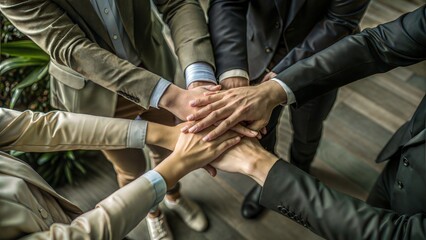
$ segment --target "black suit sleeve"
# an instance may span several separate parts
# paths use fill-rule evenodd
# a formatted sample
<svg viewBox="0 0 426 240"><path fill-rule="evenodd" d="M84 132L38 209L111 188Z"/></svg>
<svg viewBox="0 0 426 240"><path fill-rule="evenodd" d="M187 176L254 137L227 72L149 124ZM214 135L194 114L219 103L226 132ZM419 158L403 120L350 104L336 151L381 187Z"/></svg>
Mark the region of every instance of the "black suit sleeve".
<svg viewBox="0 0 426 240"><path fill-rule="evenodd" d="M422 61L426 59L426 4L415 11L402 16L396 20L371 29L367 29L358 34L346 37L330 47L304 60L298 62L282 72L278 74L277 78L283 80L295 94L297 104L300 105L325 93L339 87L364 77L377 73L385 72L399 66L407 66Z"/></svg>
<svg viewBox="0 0 426 240"><path fill-rule="evenodd" d="M313 177L303 172L294 166L284 161L278 160L269 172L263 187L260 202L263 206L282 214L305 226L315 233L327 239L396 239L426 239L426 215L421 213L416 214L411 216L398 214L390 210L375 208L370 206L364 202L333 190L323 184Z"/></svg>
<svg viewBox="0 0 426 240"><path fill-rule="evenodd" d="M226 71L234 69L241 69L248 72L247 47L246 42L247 23L246 16L248 11L249 1L247 0L211 0L209 10L209 26L216 63L217 72L217 76L219 76Z"/></svg>
<svg viewBox="0 0 426 240"><path fill-rule="evenodd" d="M330 4L327 13L321 21L317 23L304 40L304 41L290 51L272 70L273 72L277 73L282 71L289 67L298 61L306 58L328 47L342 38L359 30L359 23L368 6L369 0L333 0Z"/></svg>

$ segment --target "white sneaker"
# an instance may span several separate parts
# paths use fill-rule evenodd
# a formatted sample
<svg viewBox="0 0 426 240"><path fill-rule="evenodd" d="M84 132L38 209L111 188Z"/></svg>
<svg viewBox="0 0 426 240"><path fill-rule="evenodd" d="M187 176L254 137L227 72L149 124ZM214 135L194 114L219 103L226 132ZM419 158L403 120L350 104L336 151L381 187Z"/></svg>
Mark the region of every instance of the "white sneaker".
<svg viewBox="0 0 426 240"><path fill-rule="evenodd" d="M207 220L205 215L199 206L194 202L185 198L181 197L175 201L177 202L168 201L165 197L164 201L165 205L170 209L176 212L183 220L188 226L194 230L199 232L203 231L207 228L208 224Z"/></svg>
<svg viewBox="0 0 426 240"><path fill-rule="evenodd" d="M161 213L158 217L152 218L148 216L146 218L148 230L150 237L151 240L173 240L173 237L170 229L168 225L165 217L163 213Z"/></svg>

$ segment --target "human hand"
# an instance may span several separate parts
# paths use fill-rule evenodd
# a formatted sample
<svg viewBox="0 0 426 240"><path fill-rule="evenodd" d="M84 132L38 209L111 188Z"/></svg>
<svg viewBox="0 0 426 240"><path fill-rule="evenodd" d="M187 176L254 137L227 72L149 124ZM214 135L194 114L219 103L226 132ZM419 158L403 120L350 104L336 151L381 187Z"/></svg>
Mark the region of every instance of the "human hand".
<svg viewBox="0 0 426 240"><path fill-rule="evenodd" d="M200 131L214 124L219 121L223 121L217 127L206 135L203 140L207 141L212 140L219 136L240 122L244 121L248 122L247 128L258 131L265 127L269 121L273 109L279 104L286 101L286 93L279 84L273 81L269 81L262 84L255 86L235 88L217 93L209 93L205 96L192 101L190 103L192 107L200 107L200 109L186 118L190 121L200 120L188 125L181 130L193 133Z"/></svg>
<svg viewBox="0 0 426 240"><path fill-rule="evenodd" d="M221 85L223 90L227 90L233 88L248 86L249 86L249 80L243 77L232 77L224 79L220 82L220 86Z"/></svg>
<svg viewBox="0 0 426 240"><path fill-rule="evenodd" d="M271 71L272 72L267 73L263 78L261 82L262 83L268 81L277 76L277 75L276 73Z"/></svg>
<svg viewBox="0 0 426 240"><path fill-rule="evenodd" d="M238 143L241 139L237 133L230 131L213 141L207 143L200 140L206 132L206 131L194 134L190 134L180 133L175 149L169 157L168 157L154 169L162 175L165 179L168 187L173 186L177 181L188 173L194 170L205 166L218 157L225 151Z"/></svg>
<svg viewBox="0 0 426 240"><path fill-rule="evenodd" d="M219 85L210 85L195 87L191 89L187 90L182 89L174 85L170 85L167 89L164 94L161 98L159 104L160 107L164 108L173 114L177 117L182 120L186 119L187 116L195 112L197 108L190 106L189 102L204 96L204 93L211 92L215 92L220 90L221 86Z"/></svg>
<svg viewBox="0 0 426 240"><path fill-rule="evenodd" d="M253 138L243 138L239 144L233 147L228 150L218 158L209 164L213 167L220 170L233 173L240 173L246 175L250 177L263 186L263 184L269 171L278 159L277 157L267 151L262 147L257 139Z"/></svg>
<svg viewBox="0 0 426 240"><path fill-rule="evenodd" d="M215 86L217 85L212 83L212 82L200 80L201 81L195 81L190 84L187 88L189 90L199 87L206 86Z"/></svg>

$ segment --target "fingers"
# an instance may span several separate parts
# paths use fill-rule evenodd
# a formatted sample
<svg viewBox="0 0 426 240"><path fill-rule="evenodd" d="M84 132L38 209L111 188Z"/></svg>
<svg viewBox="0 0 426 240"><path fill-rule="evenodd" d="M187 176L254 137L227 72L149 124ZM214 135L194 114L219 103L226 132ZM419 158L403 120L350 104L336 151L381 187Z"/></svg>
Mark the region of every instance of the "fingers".
<svg viewBox="0 0 426 240"><path fill-rule="evenodd" d="M203 88L210 91L219 91L221 89L221 85L206 85L201 87Z"/></svg>
<svg viewBox="0 0 426 240"><path fill-rule="evenodd" d="M193 100L192 99L189 103L191 107L201 107L206 105L220 100L223 98L223 94L217 93L219 94L215 94L207 96Z"/></svg>
<svg viewBox="0 0 426 240"><path fill-rule="evenodd" d="M188 132L193 133L199 132L200 131L208 127L213 125L215 123L229 117L234 111L229 107L226 107L219 109L212 112L207 116L203 119L198 122L190 128L189 128ZM237 124L239 122L237 122L232 125L229 126L226 130L227 130Z"/></svg>
<svg viewBox="0 0 426 240"><path fill-rule="evenodd" d="M267 131L266 127L264 127L259 131L264 135L268 134L267 133Z"/></svg>
<svg viewBox="0 0 426 240"><path fill-rule="evenodd" d="M208 164L202 168L204 169L213 177L214 177L218 174L217 173L216 167L215 169L212 165Z"/></svg>
<svg viewBox="0 0 426 240"><path fill-rule="evenodd" d="M263 130L267 124L267 121L263 120L265 119L261 119L256 121L255 121L248 126L248 128L252 130L257 131ZM266 133L266 128L265 131Z"/></svg>
<svg viewBox="0 0 426 240"><path fill-rule="evenodd" d="M217 146L217 151L221 154L227 150L228 149L237 144L241 141L241 137L238 136L224 141L220 143L218 147Z"/></svg>
<svg viewBox="0 0 426 240"><path fill-rule="evenodd" d="M256 131L254 131L248 128L241 125L242 124L238 124L231 128L231 130L236 132L247 137L257 137L261 135Z"/></svg>
<svg viewBox="0 0 426 240"><path fill-rule="evenodd" d="M193 114L189 115L187 118L188 121L193 121L198 120L204 118L209 114L214 111L223 107L226 105L226 101L222 100L210 104L202 108Z"/></svg>
<svg viewBox="0 0 426 240"><path fill-rule="evenodd" d="M240 115L238 114L233 114L224 120L214 129L207 134L203 139L205 141L209 141L213 140L219 136L226 132L240 122L239 117L240 119Z"/></svg>

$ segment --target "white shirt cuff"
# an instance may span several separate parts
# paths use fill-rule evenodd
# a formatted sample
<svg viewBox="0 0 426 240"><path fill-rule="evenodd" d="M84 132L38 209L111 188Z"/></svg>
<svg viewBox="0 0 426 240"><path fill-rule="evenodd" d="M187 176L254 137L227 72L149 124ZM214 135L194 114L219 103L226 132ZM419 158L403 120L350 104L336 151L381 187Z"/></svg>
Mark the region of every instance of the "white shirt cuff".
<svg viewBox="0 0 426 240"><path fill-rule="evenodd" d="M219 76L219 83L225 79L227 78L234 77L242 77L247 79L248 81L249 79L249 75L247 71L240 69L232 69L234 70L230 70L223 73Z"/></svg>
<svg viewBox="0 0 426 240"><path fill-rule="evenodd" d="M272 78L271 81L274 81L278 83L283 89L286 93L287 97L287 102L284 104L289 105L290 105L296 102L296 100L294 94L290 88L282 81L278 79L274 78Z"/></svg>

